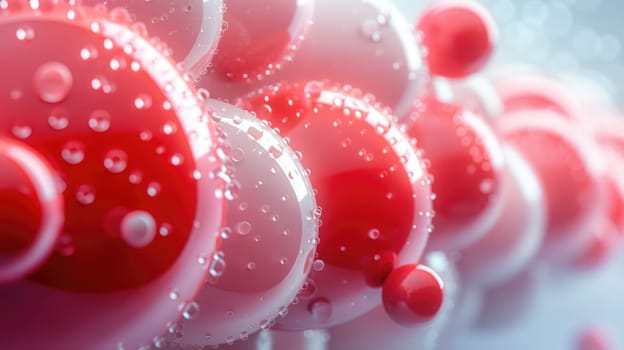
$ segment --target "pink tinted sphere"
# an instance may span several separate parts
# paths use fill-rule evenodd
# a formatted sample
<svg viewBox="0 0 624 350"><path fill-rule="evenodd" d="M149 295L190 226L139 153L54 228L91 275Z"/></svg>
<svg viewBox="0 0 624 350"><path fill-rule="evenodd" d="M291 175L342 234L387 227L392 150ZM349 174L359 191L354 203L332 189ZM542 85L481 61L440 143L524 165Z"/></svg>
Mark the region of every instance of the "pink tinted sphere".
<svg viewBox="0 0 624 350"><path fill-rule="evenodd" d="M195 300L199 309L199 313L183 318L180 343L198 345L217 345L242 339L262 328L268 328L276 317L285 315L287 307L297 294L306 280L314 254L319 222L314 214L316 207L312 188L298 158L285 142L270 128L247 112L225 103L214 100L207 100L208 106L218 117L218 124L224 133L228 144L234 181L229 191L226 225L221 229L221 244L217 254L223 257L222 263L211 267L211 278Z"/></svg>
<svg viewBox="0 0 624 350"><path fill-rule="evenodd" d="M513 66L499 69L493 74L492 82L503 103L503 109L506 116L521 115L514 112L530 111L533 110L545 110L558 113L562 117L570 119L579 119L585 117L583 108L573 90L558 80L541 72L537 72L530 68Z"/></svg>
<svg viewBox="0 0 624 350"><path fill-rule="evenodd" d="M484 287L499 285L514 278L531 264L539 251L545 234L546 218L543 190L535 172L518 151L509 146L504 146L507 168L502 173L502 194L503 208L494 225L483 238L466 248L461 250L458 268L465 282L475 286Z"/></svg>
<svg viewBox="0 0 624 350"><path fill-rule="evenodd" d="M502 208L501 192L502 172L504 168L504 154L497 137L486 121L457 105L439 101L433 97L427 97L418 101L409 120L404 123L408 134L416 140L416 146L424 151L424 157L429 163L428 169L433 178L432 187L435 198L433 204L435 212L433 233L430 238L430 249L452 250L465 247L475 242L491 229Z"/></svg>
<svg viewBox="0 0 624 350"><path fill-rule="evenodd" d="M596 145L588 134L583 132L577 124L547 113L526 113L500 120L500 130L505 140L516 148L532 166L540 181L545 194L546 208L546 234L541 256L551 261L563 262L568 261L580 253L591 240L591 227L601 219L605 205L605 198L602 180L605 170L604 158Z"/></svg>
<svg viewBox="0 0 624 350"><path fill-rule="evenodd" d="M188 72L197 78L207 69L215 52L222 31L224 6L223 0L154 1L136 0L82 0L82 4L92 6L105 3L109 10L116 8L123 8L127 10L129 15L128 19L134 23L133 28L138 30L139 24L145 28L150 38L157 38L171 50L171 56L175 61L183 63Z"/></svg>
<svg viewBox="0 0 624 350"><path fill-rule="evenodd" d="M275 0L253 1L225 0L226 11L223 17L228 26L219 42L216 54L210 70L221 78L238 81L261 80L265 77L272 74L295 55L298 46L304 38L308 28L311 24L314 8L314 0Z"/></svg>
<svg viewBox="0 0 624 350"><path fill-rule="evenodd" d="M497 41L498 30L493 19L486 9L478 1L462 0L438 0L429 5L420 16L415 27L421 34L421 45L426 51L425 59L430 72L435 75L451 78L463 78L480 70L489 60Z"/></svg>
<svg viewBox="0 0 624 350"><path fill-rule="evenodd" d="M244 106L254 111L259 118L267 121L285 137L295 152L301 152L301 162L308 172L321 212L318 252L307 286L290 308L286 317L277 320L277 328L293 330L324 328L345 322L365 313L381 303L380 290L367 285L365 272L371 259L389 252L397 255L397 265L419 260L427 238L427 228L431 222L431 193L422 161L412 148L406 136L400 132L388 115L384 114L356 90L314 82L266 88L242 102Z"/></svg>
<svg viewBox="0 0 624 350"><path fill-rule="evenodd" d="M325 80L350 86L375 95L379 102L391 108L395 116L402 119L408 114L410 107L417 95L421 93L426 76L423 65L420 52L415 44L416 39L411 27L401 14L390 2L383 0L362 1L358 0L315 0L313 22L298 49L292 55L292 59L283 63L281 69L253 82L235 81L226 78L219 72L209 72L199 84L209 90L214 97L233 101L266 85L284 82L293 83L309 80ZM294 0L289 0L285 3L294 3ZM266 0L257 2L265 4ZM274 0L268 3L278 3ZM246 1L238 1L242 4Z"/></svg>
<svg viewBox="0 0 624 350"><path fill-rule="evenodd" d="M209 174L222 166L213 127L201 122L210 116L174 64L145 39L104 13L80 6L60 6L47 12L24 11L0 17L0 42L13 54L2 58L0 104L4 107L0 125L0 133L26 144L49 164L63 194L65 219L54 252L42 267L27 279L0 287L3 298L0 337L7 348L70 348L111 349L121 344L130 349L149 344L167 329L168 323L177 320L203 283L206 272L196 261L199 255L212 253L216 245L216 236L222 220L223 202L215 194L223 183L206 175L199 178L193 174ZM66 334L68 328L74 330L71 337L52 336L32 337L33 334ZM68 20L67 12L76 14Z"/></svg>

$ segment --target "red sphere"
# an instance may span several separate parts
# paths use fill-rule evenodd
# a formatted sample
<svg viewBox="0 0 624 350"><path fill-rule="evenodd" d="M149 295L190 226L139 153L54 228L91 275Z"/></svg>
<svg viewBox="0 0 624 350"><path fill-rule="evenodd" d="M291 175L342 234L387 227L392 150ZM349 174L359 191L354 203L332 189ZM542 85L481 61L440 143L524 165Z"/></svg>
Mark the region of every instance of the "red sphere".
<svg viewBox="0 0 624 350"><path fill-rule="evenodd" d="M274 319L283 313L302 287L311 269L311 261L318 236L318 220L313 214L316 207L313 191L307 176L292 176L306 173L296 155L279 135L264 123L245 111L223 102L208 99L208 105L218 118L218 125L226 137L234 180L229 196L225 226L221 230L221 243L218 254L223 256L218 275L213 276L204 286L195 301L202 311L195 315L188 315L182 322L182 338L175 341L188 345L213 346L244 338L260 329L269 327Z"/></svg>
<svg viewBox="0 0 624 350"><path fill-rule="evenodd" d="M435 198L433 203L435 212L433 233L430 238L430 248L447 250L461 248L470 245L483 236L494 224L503 206L501 195L504 164L504 153L496 135L486 121L457 105L442 102L430 96L422 99L417 105L410 120L405 123L408 135L416 139L417 146L424 151L424 156L429 162L428 169L433 177L432 188Z"/></svg>
<svg viewBox="0 0 624 350"><path fill-rule="evenodd" d="M294 330L299 329L324 328L351 320L380 304L379 290L366 284L367 276L374 275L377 284L383 277L383 270L370 263L378 254L381 261L396 253L397 263L402 264L418 261L426 243L431 219L431 192L422 160L412 148L410 142L387 115L382 113L369 98L356 90L329 86L313 81L305 84L287 85L264 89L257 95L245 100L243 104L260 118L267 121L289 141L289 145L297 152L315 190L320 216L318 255L313 264L308 285L312 287L301 293L297 304L290 306L287 317L277 320L277 327Z"/></svg>
<svg viewBox="0 0 624 350"><path fill-rule="evenodd" d="M606 201L603 181L605 170L603 154L588 134L583 131L579 125L556 115L543 112L524 113L500 120L500 130L505 140L517 148L533 167L544 189L546 205L546 233L541 255L549 260L559 262L568 262L578 256L591 241L593 227L603 219Z"/></svg>
<svg viewBox="0 0 624 350"><path fill-rule="evenodd" d="M462 78L478 71L487 63L496 44L498 35L496 24L488 12L479 2L466 0L441 0L430 5L420 17L415 27L422 35L421 43L426 52L425 59L432 74L452 78Z"/></svg>
<svg viewBox="0 0 624 350"><path fill-rule="evenodd" d="M530 68L513 66L500 69L494 74L492 81L495 89L503 103L503 112L507 117L520 115L515 112L545 110L555 112L562 118L579 120L588 119L586 115L587 110L582 107L578 97L571 88L555 78L544 73L536 71ZM596 118L591 118L592 123Z"/></svg>
<svg viewBox="0 0 624 350"><path fill-rule="evenodd" d="M384 283L382 292L383 304L386 311L391 318L398 323L407 326L431 321L441 308L444 294L443 291L443 283L436 273L429 268L422 265L411 264L402 266L394 270L388 277Z"/></svg>
<svg viewBox="0 0 624 350"><path fill-rule="evenodd" d="M120 10L111 12L80 6L59 6L46 12L28 8L8 13L0 6L0 40L4 51L12 53L1 58L0 104L2 111L0 134L25 143L44 159L58 176L64 202L64 223L54 252L42 267L27 279L11 284L0 285L0 293L3 297L0 337L7 348L71 348L108 349L116 347L137 348L150 342L165 331L169 322L176 321L194 298L209 271L197 262L200 255L212 254L223 215L222 180L218 177L223 161L213 123L207 125L210 115L174 62L152 45L147 38L131 30ZM32 337L33 334L62 334L68 329L74 330L71 337ZM38 2L29 2L35 8Z"/></svg>

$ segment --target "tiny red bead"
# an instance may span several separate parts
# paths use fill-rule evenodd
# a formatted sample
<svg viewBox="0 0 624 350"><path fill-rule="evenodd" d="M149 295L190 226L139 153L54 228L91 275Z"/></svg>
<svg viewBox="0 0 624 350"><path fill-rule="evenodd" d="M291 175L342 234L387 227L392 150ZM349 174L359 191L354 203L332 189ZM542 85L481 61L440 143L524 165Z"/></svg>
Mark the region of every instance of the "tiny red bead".
<svg viewBox="0 0 624 350"><path fill-rule="evenodd" d="M425 322L432 320L441 308L443 300L443 283L434 271L422 265L409 264L400 267L394 270L388 277L384 283L382 291L382 295L384 307L388 315L397 323L408 326Z"/></svg>

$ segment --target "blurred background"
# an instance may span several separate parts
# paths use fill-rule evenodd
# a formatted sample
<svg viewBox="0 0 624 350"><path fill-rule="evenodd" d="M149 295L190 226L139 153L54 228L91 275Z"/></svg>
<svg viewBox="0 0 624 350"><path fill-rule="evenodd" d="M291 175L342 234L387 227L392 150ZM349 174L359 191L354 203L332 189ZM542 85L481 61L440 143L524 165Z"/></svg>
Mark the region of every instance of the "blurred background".
<svg viewBox="0 0 624 350"><path fill-rule="evenodd" d="M611 104L621 111L624 107L624 0L480 0L492 13L499 27L500 41L496 52L486 71L494 71L503 65L516 64L529 64L565 79L578 80L605 99L604 103ZM538 278L539 285L532 298L527 302L519 300L512 287L506 300L496 300L498 306L508 303L508 307L522 308L516 319L482 328L461 331L449 341L448 350L519 350L534 349L565 350L576 349L579 334L589 328L595 328L606 334L613 342L614 349L624 349L624 253L620 248L620 253L596 270L571 272L567 275ZM421 0L393 0L408 19L415 19L429 1Z"/></svg>

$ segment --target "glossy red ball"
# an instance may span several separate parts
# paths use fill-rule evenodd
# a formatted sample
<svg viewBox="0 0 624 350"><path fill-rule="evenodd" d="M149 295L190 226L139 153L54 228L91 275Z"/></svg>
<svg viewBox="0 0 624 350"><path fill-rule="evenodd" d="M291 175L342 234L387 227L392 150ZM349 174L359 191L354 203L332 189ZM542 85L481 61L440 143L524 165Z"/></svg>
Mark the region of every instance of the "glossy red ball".
<svg viewBox="0 0 624 350"><path fill-rule="evenodd" d="M481 69L488 61L497 42L498 33L496 25L493 19L486 9L478 1L462 0L439 0L429 5L420 16L415 27L420 33L422 47L426 50L425 59L430 72L435 75L451 78L463 78Z"/></svg>
<svg viewBox="0 0 624 350"><path fill-rule="evenodd" d="M406 136L400 132L389 116L382 113L367 96L356 90L313 81L302 84L286 85L266 88L242 102L243 106L255 112L258 118L268 121L300 156L316 194L320 217L318 254L313 264L309 281L315 288L301 295L297 304L290 306L287 317L277 320L277 327L292 330L329 327L353 319L380 304L379 290L367 285L365 272L368 262L379 254L397 254L397 263L402 264L418 261L428 236L427 229L431 222L431 192L422 160L415 152Z"/></svg>
<svg viewBox="0 0 624 350"><path fill-rule="evenodd" d="M443 283L436 273L429 268L422 265L404 265L394 270L388 277L384 283L382 294L384 308L390 317L397 323L408 326L425 322L431 321L441 308L444 294L443 291Z"/></svg>
<svg viewBox="0 0 624 350"><path fill-rule="evenodd" d="M4 50L13 54L0 57L0 101L3 116L0 120L0 134L26 144L45 160L57 175L64 202L64 222L54 252L41 268L27 279L0 287L3 298L3 315L0 319L0 336L7 348L74 348L107 349L122 346L138 349L166 331L169 322L175 322L192 302L208 271L196 262L199 256L212 253L218 243L216 239L223 215L222 181L218 176L223 162L214 125L206 123L210 115L176 65L140 34L131 30L119 14L81 6L60 5L45 13L29 7L18 11L6 11L0 6L0 41ZM72 336L36 337L32 334L60 334L73 329Z"/></svg>
<svg viewBox="0 0 624 350"><path fill-rule="evenodd" d="M494 224L503 206L501 198L502 180L502 172L505 164L503 150L493 129L487 122L456 104L441 102L432 96L420 99L414 109L411 118L404 123L408 135L416 139L416 146L424 152L424 157L428 162L428 169L432 176L432 189L435 196L433 203L435 214L433 221L433 230L428 248L435 249L450 250L466 247L485 235Z"/></svg>

